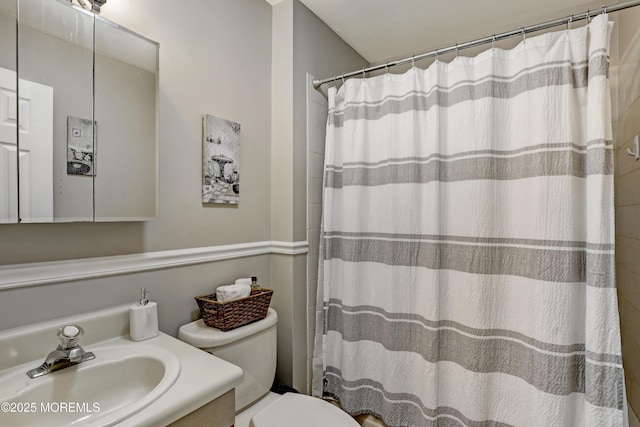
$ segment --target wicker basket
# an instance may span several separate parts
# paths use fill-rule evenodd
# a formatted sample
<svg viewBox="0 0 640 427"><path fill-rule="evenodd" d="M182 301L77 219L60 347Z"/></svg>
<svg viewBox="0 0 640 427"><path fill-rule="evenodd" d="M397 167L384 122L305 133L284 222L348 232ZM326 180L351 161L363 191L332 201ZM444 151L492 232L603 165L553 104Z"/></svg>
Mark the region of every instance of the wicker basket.
<svg viewBox="0 0 640 427"><path fill-rule="evenodd" d="M215 293L207 295L194 297L199 307L204 322L207 326L216 328L225 331L231 330L239 327L262 319L266 317L270 302L273 290L264 288L250 292L250 296L226 302L217 302Z"/></svg>

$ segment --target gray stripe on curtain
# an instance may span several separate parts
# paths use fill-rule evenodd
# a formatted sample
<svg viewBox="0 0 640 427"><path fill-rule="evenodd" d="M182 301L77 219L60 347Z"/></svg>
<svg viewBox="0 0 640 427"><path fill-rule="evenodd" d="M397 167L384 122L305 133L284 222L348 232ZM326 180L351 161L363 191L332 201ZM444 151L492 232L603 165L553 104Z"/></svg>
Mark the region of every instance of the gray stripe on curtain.
<svg viewBox="0 0 640 427"><path fill-rule="evenodd" d="M391 313L379 307L368 305L351 306L345 305L339 299L330 299L329 303L325 303L326 308L333 307L333 310L339 309L350 315L357 315L361 313L375 314L390 323L397 322L401 325L405 322L421 325L426 329L436 330L445 328L457 331L480 338L487 337L502 338L521 341L533 347L532 351L539 350L567 355L573 353L583 353L586 358L595 362L602 362L622 365L622 359L621 355L586 352L584 343L577 343L565 345L544 342L515 331L504 329L485 329L473 328L451 320L432 321L418 314L404 313ZM326 327L336 331L340 328L331 328L328 323Z"/></svg>
<svg viewBox="0 0 640 427"><path fill-rule="evenodd" d="M545 249L504 246L478 246L445 242L397 241L370 239L349 239L333 236L325 238L324 260L338 259L348 262L375 262L389 265L423 267L433 269L448 269L471 273L513 275L539 280L562 283L567 282L580 283L585 282L587 286L603 288L608 287L615 287L614 274L614 253L594 253L587 250ZM588 265L590 270L589 274L585 271Z"/></svg>
<svg viewBox="0 0 640 427"><path fill-rule="evenodd" d="M497 337L487 338L471 337L458 331L447 328L430 329L419 323L408 321L390 321L376 313L350 313L330 304L328 311L328 331L334 331L340 334L343 340L348 342L371 341L379 343L390 351L412 352L421 355L425 361L432 363L443 361L453 362L471 371L481 373L502 373L519 377L539 390L556 395L568 395L575 392L586 393L586 400L596 406L621 409L622 399L608 391L620 389L623 379L623 371L620 361L616 364L600 364L589 362L582 353L549 354L512 340ZM595 378L600 387L590 387L585 389L585 370L588 378ZM476 357L480 353L484 357Z"/></svg>
<svg viewBox="0 0 640 427"><path fill-rule="evenodd" d="M561 149L573 150L585 154L590 147L598 146L602 146L613 149L613 142L602 139L588 141L586 145L579 145L573 142L561 143L550 143L531 145L511 150L478 150L464 151L446 155L444 154L434 153L428 156L394 157L387 158L376 162L368 162L364 161L354 162L343 162L341 166L327 164L325 168L338 171L355 166L362 166L366 167L381 166L397 163L412 162L421 163L436 159L445 160L452 160L457 158L477 156L481 155L486 157L497 156L513 156L524 153L529 152L545 150L552 151L558 151Z"/></svg>
<svg viewBox="0 0 640 427"><path fill-rule="evenodd" d="M376 238L394 240L431 240L436 241L459 242L478 243L494 245L496 244L509 245L523 245L547 247L576 248L585 248L590 250L607 251L611 251L615 250L615 243L608 244L604 243L598 244L581 241L546 240L538 239L479 237L440 235L412 234L397 233L363 232L327 231L323 233L323 237L336 237L361 239Z"/></svg>
<svg viewBox="0 0 640 427"><path fill-rule="evenodd" d="M376 186L392 184L405 184L409 183L420 184L432 182L452 182L472 180L513 180L527 178L549 176L573 176L581 178L591 175L613 175L613 150L605 147L590 149L587 154L573 151L551 151L526 154L511 158L483 157L471 158L448 161L432 160L427 163L408 162L400 164L390 164L374 168L364 167L356 167L328 169L325 173L325 187L338 189L348 186Z"/></svg>
<svg viewBox="0 0 640 427"><path fill-rule="evenodd" d="M493 76L475 81L466 81L461 85L451 88L436 86L426 93L417 91L408 92L398 99L389 97L377 104L355 103L348 104L342 111L329 111L328 125L338 127L342 127L345 120L377 120L389 114L399 114L410 111L427 111L434 106L449 107L462 102L487 98L509 99L525 92L544 87L570 85L574 88L580 88L586 86L589 79L595 76L607 76L609 63L606 53L602 52L590 58L588 66L581 62L575 69L573 64L567 63L563 66L547 67L524 73L514 78ZM512 79L509 81L499 81L502 79Z"/></svg>
<svg viewBox="0 0 640 427"><path fill-rule="evenodd" d="M326 377L330 390L341 390L339 400L342 407L348 412L354 415L371 414L379 417L383 410L388 408L387 427L408 427L401 421L406 419L409 413L409 419L420 419L424 421L419 427L459 427L463 426L470 427L508 427L512 425L492 420L478 421L467 418L459 410L449 407L426 408L418 397L408 393L395 393L389 392L378 382L368 379L361 379L350 381L343 379L341 371L334 367L327 367ZM361 402L367 402L367 408L362 408ZM332 397L338 396L328 394Z"/></svg>

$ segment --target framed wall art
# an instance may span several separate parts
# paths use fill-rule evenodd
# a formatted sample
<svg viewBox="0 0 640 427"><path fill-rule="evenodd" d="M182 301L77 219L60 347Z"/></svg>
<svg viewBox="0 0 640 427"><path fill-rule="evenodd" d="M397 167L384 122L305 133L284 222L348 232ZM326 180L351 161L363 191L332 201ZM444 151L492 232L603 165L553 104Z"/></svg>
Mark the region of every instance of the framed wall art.
<svg viewBox="0 0 640 427"><path fill-rule="evenodd" d="M90 120L72 116L68 116L67 123L67 174L72 175L95 176L96 172L96 148L93 143L97 141L97 123ZM94 139L94 131L96 135Z"/></svg>
<svg viewBox="0 0 640 427"><path fill-rule="evenodd" d="M202 204L238 204L240 192L240 131L241 125L235 122L209 115L204 115L203 120L203 145L202 184Z"/></svg>

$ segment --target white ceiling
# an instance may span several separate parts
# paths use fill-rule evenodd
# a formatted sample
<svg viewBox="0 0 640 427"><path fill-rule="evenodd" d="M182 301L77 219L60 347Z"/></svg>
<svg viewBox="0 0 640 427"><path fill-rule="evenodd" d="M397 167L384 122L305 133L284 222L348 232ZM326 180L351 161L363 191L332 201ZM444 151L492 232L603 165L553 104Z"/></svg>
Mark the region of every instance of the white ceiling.
<svg viewBox="0 0 640 427"><path fill-rule="evenodd" d="M565 16L599 8L604 1L609 5L619 1L602 0L433 0L300 0L343 39L371 63L377 63L449 46ZM273 4L281 0L266 0Z"/></svg>

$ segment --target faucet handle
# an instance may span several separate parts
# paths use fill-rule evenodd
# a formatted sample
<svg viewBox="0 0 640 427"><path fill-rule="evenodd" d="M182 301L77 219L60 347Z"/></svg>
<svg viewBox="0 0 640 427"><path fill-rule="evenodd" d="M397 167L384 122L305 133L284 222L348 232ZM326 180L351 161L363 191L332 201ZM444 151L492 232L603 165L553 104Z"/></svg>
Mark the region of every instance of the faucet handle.
<svg viewBox="0 0 640 427"><path fill-rule="evenodd" d="M65 350L76 346L78 339L84 334L84 330L78 325L62 325L58 330L57 336L60 340L60 345L64 351Z"/></svg>

